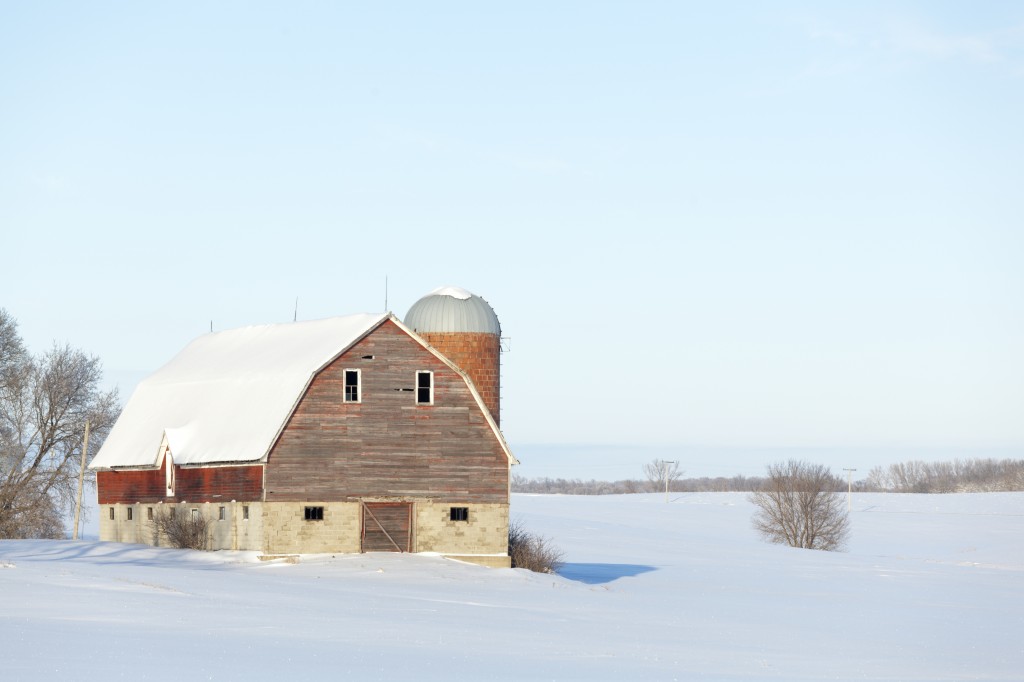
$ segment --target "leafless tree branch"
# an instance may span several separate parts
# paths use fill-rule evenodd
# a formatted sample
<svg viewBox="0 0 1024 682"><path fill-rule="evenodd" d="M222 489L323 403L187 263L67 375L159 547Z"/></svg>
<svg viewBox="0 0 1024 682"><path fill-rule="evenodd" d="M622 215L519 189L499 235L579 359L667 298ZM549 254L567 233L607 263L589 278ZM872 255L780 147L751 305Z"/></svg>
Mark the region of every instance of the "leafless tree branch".
<svg viewBox="0 0 1024 682"><path fill-rule="evenodd" d="M0 537L63 537L63 517L74 503L85 424L91 424L91 451L95 453L119 414L117 391L101 392L102 369L99 360L69 346L55 346L48 352L36 357L26 351L18 334L16 324L6 311L0 309Z"/></svg>
<svg viewBox="0 0 1024 682"><path fill-rule="evenodd" d="M757 508L753 521L754 528L769 542L802 548L834 551L842 549L848 537L849 529L848 515L841 495L836 492L842 487L842 482L832 475L826 466L790 460L768 466L766 479L761 488L750 495L750 500Z"/></svg>

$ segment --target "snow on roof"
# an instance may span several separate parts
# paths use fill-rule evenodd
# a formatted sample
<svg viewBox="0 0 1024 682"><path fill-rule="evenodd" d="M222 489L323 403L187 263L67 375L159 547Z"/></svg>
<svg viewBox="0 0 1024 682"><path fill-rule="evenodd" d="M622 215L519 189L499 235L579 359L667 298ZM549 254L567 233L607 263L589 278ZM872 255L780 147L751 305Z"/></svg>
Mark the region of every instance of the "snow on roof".
<svg viewBox="0 0 1024 682"><path fill-rule="evenodd" d="M437 288L414 303L407 313L404 320L405 324L417 333L433 332L476 333L486 333L500 336L501 332L500 323L492 307L482 298L462 288L449 286Z"/></svg>
<svg viewBox="0 0 1024 682"><path fill-rule="evenodd" d="M315 373L389 316L385 314L360 314L314 321L248 327L204 335L191 342L171 361L139 384L90 467L156 466L160 443L166 433L175 464L258 461L268 453L282 426Z"/></svg>
<svg viewBox="0 0 1024 682"><path fill-rule="evenodd" d="M430 292L431 295L438 295L449 296L457 299L464 300L471 298L473 294L465 289L454 286L443 286L435 289Z"/></svg>

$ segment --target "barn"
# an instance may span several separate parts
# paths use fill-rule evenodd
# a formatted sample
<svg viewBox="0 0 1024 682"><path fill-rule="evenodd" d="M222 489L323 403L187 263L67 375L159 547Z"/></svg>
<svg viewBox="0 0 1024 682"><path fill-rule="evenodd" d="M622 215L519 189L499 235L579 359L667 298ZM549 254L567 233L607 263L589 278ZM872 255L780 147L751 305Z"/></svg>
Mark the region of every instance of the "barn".
<svg viewBox="0 0 1024 682"><path fill-rule="evenodd" d="M206 518L211 549L257 550L267 557L303 553L430 552L490 566L507 566L510 466L517 463L499 429L501 328L487 301L461 288L443 287L418 300L402 321L392 314L359 314L321 320L247 327L200 336L138 386L90 467L96 471L101 540L159 545L163 540L153 526L156 515L174 513Z"/></svg>

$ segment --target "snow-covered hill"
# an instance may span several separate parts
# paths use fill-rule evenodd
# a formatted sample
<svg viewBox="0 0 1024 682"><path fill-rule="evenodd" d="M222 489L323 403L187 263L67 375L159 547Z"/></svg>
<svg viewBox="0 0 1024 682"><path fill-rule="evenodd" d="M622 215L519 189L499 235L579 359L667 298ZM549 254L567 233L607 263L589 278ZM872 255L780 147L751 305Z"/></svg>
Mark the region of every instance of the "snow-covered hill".
<svg viewBox="0 0 1024 682"><path fill-rule="evenodd" d="M351 555L307 557L295 565L259 562L253 553L201 553L94 542L0 541L0 677L5 680L123 679L130 680L432 679L939 680L1024 679L1024 493L960 495L854 495L851 544L847 553L813 552L763 544L749 527L752 508L741 493L675 495L667 505L662 495L603 497L513 496L513 513L527 528L552 538L565 552L566 564L558 576L481 568L431 556Z"/></svg>

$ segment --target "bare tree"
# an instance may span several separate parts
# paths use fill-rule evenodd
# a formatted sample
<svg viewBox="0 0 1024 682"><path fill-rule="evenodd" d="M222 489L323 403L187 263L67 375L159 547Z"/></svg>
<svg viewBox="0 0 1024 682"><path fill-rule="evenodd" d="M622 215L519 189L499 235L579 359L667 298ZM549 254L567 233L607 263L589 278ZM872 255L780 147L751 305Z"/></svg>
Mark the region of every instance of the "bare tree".
<svg viewBox="0 0 1024 682"><path fill-rule="evenodd" d="M848 515L841 495L836 492L843 482L833 476L826 466L790 460L786 462L768 465L767 478L760 489L752 493L748 499L758 508L752 521L755 529L770 542L802 548L833 551L842 549L847 539L849 531Z"/></svg>
<svg viewBox="0 0 1024 682"><path fill-rule="evenodd" d="M680 478L684 472L679 469L679 463L657 459L643 465L643 472L649 483L649 488L651 492L658 492L663 490L674 481Z"/></svg>
<svg viewBox="0 0 1024 682"><path fill-rule="evenodd" d="M56 345L47 353L35 358L25 350L13 319L0 308L0 538L63 537L63 517L73 505L81 456L81 450L86 420L91 424L91 451L96 451L116 419L119 409L116 389L105 393L98 388L103 374L99 360L70 347Z"/></svg>
<svg viewBox="0 0 1024 682"><path fill-rule="evenodd" d="M207 519L200 513L178 514L173 508L168 511L162 511L154 516L153 523L158 542L161 535L173 547L183 549L206 550L208 545L209 528Z"/></svg>
<svg viewBox="0 0 1024 682"><path fill-rule="evenodd" d="M508 550L513 568L524 568L535 572L548 573L555 573L562 564L563 552L552 544L550 540L526 530L517 520L512 520L509 526Z"/></svg>
<svg viewBox="0 0 1024 682"><path fill-rule="evenodd" d="M873 490L916 493L985 492L1024 490L1024 460L1004 460L984 459L931 462L913 461L892 464L887 467L874 467L869 474L867 483Z"/></svg>

